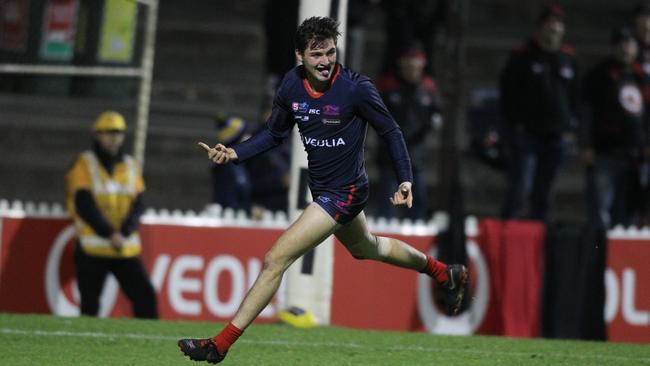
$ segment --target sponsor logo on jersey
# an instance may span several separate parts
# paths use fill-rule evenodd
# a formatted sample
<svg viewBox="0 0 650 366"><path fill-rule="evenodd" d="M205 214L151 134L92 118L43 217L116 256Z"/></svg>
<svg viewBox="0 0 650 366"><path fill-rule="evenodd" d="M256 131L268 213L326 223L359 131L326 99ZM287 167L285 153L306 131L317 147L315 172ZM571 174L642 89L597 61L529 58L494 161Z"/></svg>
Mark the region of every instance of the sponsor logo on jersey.
<svg viewBox="0 0 650 366"><path fill-rule="evenodd" d="M309 110L309 106L308 103L304 102L301 103L297 102L293 102L292 105L292 110L295 112L305 113Z"/></svg>
<svg viewBox="0 0 650 366"><path fill-rule="evenodd" d="M337 125L341 123L341 120L339 119L333 119L323 118L322 121L323 124L328 125Z"/></svg>
<svg viewBox="0 0 650 366"><path fill-rule="evenodd" d="M335 105L325 105L323 108L323 113L324 115L333 116L339 116L340 114L340 107Z"/></svg>
<svg viewBox="0 0 650 366"><path fill-rule="evenodd" d="M309 114L321 115L320 114L320 110L318 109L309 109L308 115Z"/></svg>
<svg viewBox="0 0 650 366"><path fill-rule="evenodd" d="M328 148L342 146L346 144L343 138L322 139L318 139L304 136L302 136L303 142L305 146L324 147Z"/></svg>
<svg viewBox="0 0 650 366"><path fill-rule="evenodd" d="M309 121L309 117L305 115L294 115L294 119L303 122L307 122Z"/></svg>
<svg viewBox="0 0 650 366"><path fill-rule="evenodd" d="M318 196L318 200L323 203L327 203L331 201L332 200L328 197L324 196Z"/></svg>

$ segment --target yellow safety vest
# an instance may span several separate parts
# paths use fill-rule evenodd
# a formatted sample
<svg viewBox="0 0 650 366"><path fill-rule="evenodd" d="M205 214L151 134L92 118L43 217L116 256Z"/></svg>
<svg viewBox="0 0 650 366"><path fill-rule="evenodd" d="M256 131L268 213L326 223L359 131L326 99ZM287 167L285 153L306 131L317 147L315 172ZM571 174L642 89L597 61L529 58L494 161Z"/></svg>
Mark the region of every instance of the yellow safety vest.
<svg viewBox="0 0 650 366"><path fill-rule="evenodd" d="M144 190L144 182L137 162L130 156L126 155L122 161L115 164L112 175L109 174L92 151L85 151L79 156L66 176L66 203L68 211L73 218L78 229L78 235L83 251L89 255L111 257L132 257L140 254L141 246L139 234L136 230L126 239L122 250L119 252L112 248L109 239L99 236L76 212L74 198L76 191L87 188L92 194L99 210L115 230L119 230L123 221L128 214L135 198Z"/></svg>

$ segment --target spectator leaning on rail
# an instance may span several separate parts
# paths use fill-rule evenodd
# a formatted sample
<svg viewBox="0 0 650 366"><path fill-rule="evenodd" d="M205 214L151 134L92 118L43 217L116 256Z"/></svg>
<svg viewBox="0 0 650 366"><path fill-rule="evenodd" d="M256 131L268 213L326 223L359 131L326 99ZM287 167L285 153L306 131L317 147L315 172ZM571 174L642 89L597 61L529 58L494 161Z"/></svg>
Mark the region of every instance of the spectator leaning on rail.
<svg viewBox="0 0 650 366"><path fill-rule="evenodd" d="M637 59L638 47L631 29L623 27L613 30L610 42L610 55L587 73L584 81L582 130L583 134L583 158L588 167L588 200L592 214L597 214L601 224L607 227L618 224L628 225L634 223L634 217L642 213L648 184L647 167L650 154L648 150L648 109L650 101L650 87L647 77Z"/></svg>
<svg viewBox="0 0 650 366"><path fill-rule="evenodd" d="M99 298L108 273L112 273L117 279L124 292L133 304L134 317L145 318L158 318L154 289L139 257L141 250L141 244L137 229L143 208L142 195L145 188L140 168L135 160L123 152L123 146L126 124L123 117L118 112L106 111L99 116L92 129L94 139L92 149L81 153L77 158L66 176L66 207L76 223L78 238L74 256L78 286L81 297L81 315L98 316L99 306Z"/></svg>
<svg viewBox="0 0 650 366"><path fill-rule="evenodd" d="M508 189L502 213L503 218L523 217L522 211L527 199L530 201L529 218L545 220L547 215L551 188L565 154L565 134L572 125L576 110L577 94L577 64L572 49L563 43L565 12L556 4L544 8L539 17L538 30L528 42L512 52L506 66L501 75L500 87L501 95L501 106L504 119L503 131L508 178Z"/></svg>

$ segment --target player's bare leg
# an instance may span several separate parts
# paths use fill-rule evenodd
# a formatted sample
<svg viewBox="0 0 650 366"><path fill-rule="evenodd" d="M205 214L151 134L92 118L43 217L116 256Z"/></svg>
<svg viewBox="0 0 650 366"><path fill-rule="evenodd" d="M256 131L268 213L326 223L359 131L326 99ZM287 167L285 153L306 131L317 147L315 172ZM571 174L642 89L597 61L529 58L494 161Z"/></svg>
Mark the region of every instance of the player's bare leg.
<svg viewBox="0 0 650 366"><path fill-rule="evenodd" d="M283 275L289 266L298 258L318 245L335 231L338 225L331 217L316 204L312 203L290 227L279 237L271 248L266 254L262 270L241 304L233 319L221 333L211 339L182 339L178 343L182 351L193 360L217 363L223 359L230 346L253 321L270 301L278 289Z"/></svg>
<svg viewBox="0 0 650 366"><path fill-rule="evenodd" d="M337 224L331 217L316 204L312 202L302 214L280 237L266 254L262 270L240 306L232 321L234 325L243 330L250 324L270 301L280 285L282 275L293 262L305 253L318 245L335 231Z"/></svg>
<svg viewBox="0 0 650 366"><path fill-rule="evenodd" d="M364 212L362 212L349 223L338 230L335 234L337 238L355 258L377 260L401 267L418 271L424 268L427 263L427 256L421 252L404 242L394 238L375 236L369 232Z"/></svg>
<svg viewBox="0 0 650 366"><path fill-rule="evenodd" d="M464 295L465 284L468 280L468 272L464 265L457 264L447 265L423 253L404 242L397 239L372 235L368 229L364 213L362 212L348 224L338 229L335 236L356 259L367 259L380 261L404 268L415 270L427 274L436 280L446 290L450 311L455 314L459 309Z"/></svg>

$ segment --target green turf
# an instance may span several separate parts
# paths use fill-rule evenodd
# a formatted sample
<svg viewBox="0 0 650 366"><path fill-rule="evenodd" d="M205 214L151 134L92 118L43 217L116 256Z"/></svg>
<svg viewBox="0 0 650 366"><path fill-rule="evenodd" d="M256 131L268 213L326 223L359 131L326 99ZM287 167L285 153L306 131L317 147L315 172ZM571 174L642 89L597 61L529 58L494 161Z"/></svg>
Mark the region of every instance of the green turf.
<svg viewBox="0 0 650 366"><path fill-rule="evenodd" d="M650 346L593 342L511 339L502 337L461 337L435 336L424 333L379 332L326 327L309 330L300 330L281 325L253 325L230 351L224 365L403 365L637 365L650 365ZM220 329L222 324L200 322L150 321L122 319L66 318L36 315L0 314L0 365L121 365L200 365L183 357L176 345L176 339L186 337L207 337Z"/></svg>

